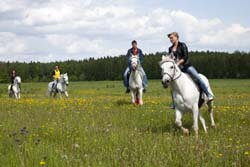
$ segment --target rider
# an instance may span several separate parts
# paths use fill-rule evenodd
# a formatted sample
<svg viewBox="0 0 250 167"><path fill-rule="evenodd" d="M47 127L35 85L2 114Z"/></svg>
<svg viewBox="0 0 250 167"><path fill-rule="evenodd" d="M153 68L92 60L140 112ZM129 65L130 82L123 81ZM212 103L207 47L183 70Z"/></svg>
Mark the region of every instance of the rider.
<svg viewBox="0 0 250 167"><path fill-rule="evenodd" d="M180 68L182 72L188 73L193 79L197 81L199 85L202 90L207 96L209 101L212 101L214 97L213 96L208 90L207 86L206 85L199 75L199 74L196 70L191 64L190 62L188 53L188 49L185 43L179 41L179 36L177 32L173 32L169 34L168 33L168 38L169 38L172 45L169 49L169 54L171 54L174 58L175 59L177 64Z"/></svg>
<svg viewBox="0 0 250 167"><path fill-rule="evenodd" d="M10 85L11 85L10 89L12 92L12 88L14 84L14 80L16 76L16 71L14 70L13 69L10 75Z"/></svg>
<svg viewBox="0 0 250 167"><path fill-rule="evenodd" d="M60 78L60 71L58 66L55 66L53 73L53 76L54 82L52 87L55 91L57 86L58 81Z"/></svg>
<svg viewBox="0 0 250 167"><path fill-rule="evenodd" d="M139 57L140 64L144 63L143 62L143 55L144 57L142 50L137 47L137 41L133 40L132 43L132 48L128 50L127 55L126 55L128 59L128 66L125 71L123 77L124 81L124 85L127 89L126 88L126 93L129 93L130 92L129 85L129 79L131 67L130 68L131 64L131 63L130 59L132 55L138 55ZM143 76L142 81L143 79L143 87L144 87L143 91L146 92L147 84L147 77L144 70L141 65L140 70Z"/></svg>

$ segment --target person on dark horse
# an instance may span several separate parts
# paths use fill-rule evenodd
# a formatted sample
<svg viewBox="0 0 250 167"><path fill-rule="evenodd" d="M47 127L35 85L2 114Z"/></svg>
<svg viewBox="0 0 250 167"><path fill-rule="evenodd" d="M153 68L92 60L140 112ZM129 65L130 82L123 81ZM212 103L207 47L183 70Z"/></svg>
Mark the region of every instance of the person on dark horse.
<svg viewBox="0 0 250 167"><path fill-rule="evenodd" d="M137 47L137 41L133 40L132 43L132 48L128 50L127 55L126 55L128 59L128 66L125 71L123 75L124 86L126 87L126 93L129 93L130 92L129 85L129 79L130 75L131 67L130 68L131 64L130 59L132 55L136 55L139 56L139 61L140 65L142 65L143 61L143 57L144 57L142 50ZM142 74L143 86L143 91L146 92L146 90L148 83L146 74L144 70L142 67L139 69Z"/></svg>
<svg viewBox="0 0 250 167"><path fill-rule="evenodd" d="M168 37L173 46L169 47L169 53L173 58L176 62L177 64L180 68L182 72L189 74L192 79L196 82L201 89L206 95L207 96L209 101L212 101L214 98L212 94L210 94L206 85L199 75L199 74L195 68L191 65L188 53L188 49L185 43L179 41L179 36L177 32L173 32L169 34L168 33ZM171 108L175 108L174 103L172 107L171 105Z"/></svg>

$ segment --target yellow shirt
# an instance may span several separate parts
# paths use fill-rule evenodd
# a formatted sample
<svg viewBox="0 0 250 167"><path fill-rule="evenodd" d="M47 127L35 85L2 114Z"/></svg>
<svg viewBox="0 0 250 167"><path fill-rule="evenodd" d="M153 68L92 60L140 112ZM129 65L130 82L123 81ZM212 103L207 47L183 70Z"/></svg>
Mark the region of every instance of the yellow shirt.
<svg viewBox="0 0 250 167"><path fill-rule="evenodd" d="M54 70L54 76L53 74L54 79L59 79L60 77L60 70Z"/></svg>

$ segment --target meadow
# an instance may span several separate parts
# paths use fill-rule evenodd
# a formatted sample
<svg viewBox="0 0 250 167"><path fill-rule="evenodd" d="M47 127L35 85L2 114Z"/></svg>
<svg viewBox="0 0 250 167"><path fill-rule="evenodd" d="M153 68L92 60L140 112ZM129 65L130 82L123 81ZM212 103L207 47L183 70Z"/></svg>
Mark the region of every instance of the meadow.
<svg viewBox="0 0 250 167"><path fill-rule="evenodd" d="M71 82L68 89L70 97L62 99L51 99L46 96L47 83L22 83L23 92L20 100L9 99L7 95L7 84L0 84L0 166L7 167L28 167L43 166L58 167L105 166L176 166L180 167L185 166L219 167L224 166L246 167L250 165L250 80L211 80L211 85L216 97L214 109L216 128L211 128L206 106L201 110L208 126L208 134L204 133L200 123L199 138L195 138L193 129L190 136L186 136L174 125L175 117L175 112L169 108L171 101L169 88L164 90L159 80L149 81L149 87L147 92L144 96L144 106L135 106L131 104L130 94L125 94L122 82L116 81L88 82ZM192 114L185 114L183 120L184 126L192 129Z"/></svg>

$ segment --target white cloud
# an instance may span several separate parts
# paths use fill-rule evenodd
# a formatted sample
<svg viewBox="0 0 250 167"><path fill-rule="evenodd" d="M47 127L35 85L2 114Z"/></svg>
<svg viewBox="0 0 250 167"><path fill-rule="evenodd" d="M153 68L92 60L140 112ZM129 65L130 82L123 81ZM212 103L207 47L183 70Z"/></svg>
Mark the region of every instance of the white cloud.
<svg viewBox="0 0 250 167"><path fill-rule="evenodd" d="M8 0L0 1L0 60L14 60L25 61L36 60L43 61L73 59L80 59L88 57L113 56L124 54L130 45L130 40L137 39L140 43L140 47L146 52L152 52L161 51L171 45L165 35L172 31L178 31L181 36L181 40L187 43L190 50L194 49L205 50L203 49L228 51L241 50L249 51L250 39L250 27L245 27L240 24L225 25L220 18L206 19L201 19L186 12L179 10L170 10L159 7L147 12L137 8L134 0L125 1L123 0L92 0L76 0L72 1L62 0L40 0L36 1L26 0L20 1ZM41 58L42 55L47 58ZM5 55L13 55L7 57Z"/></svg>

